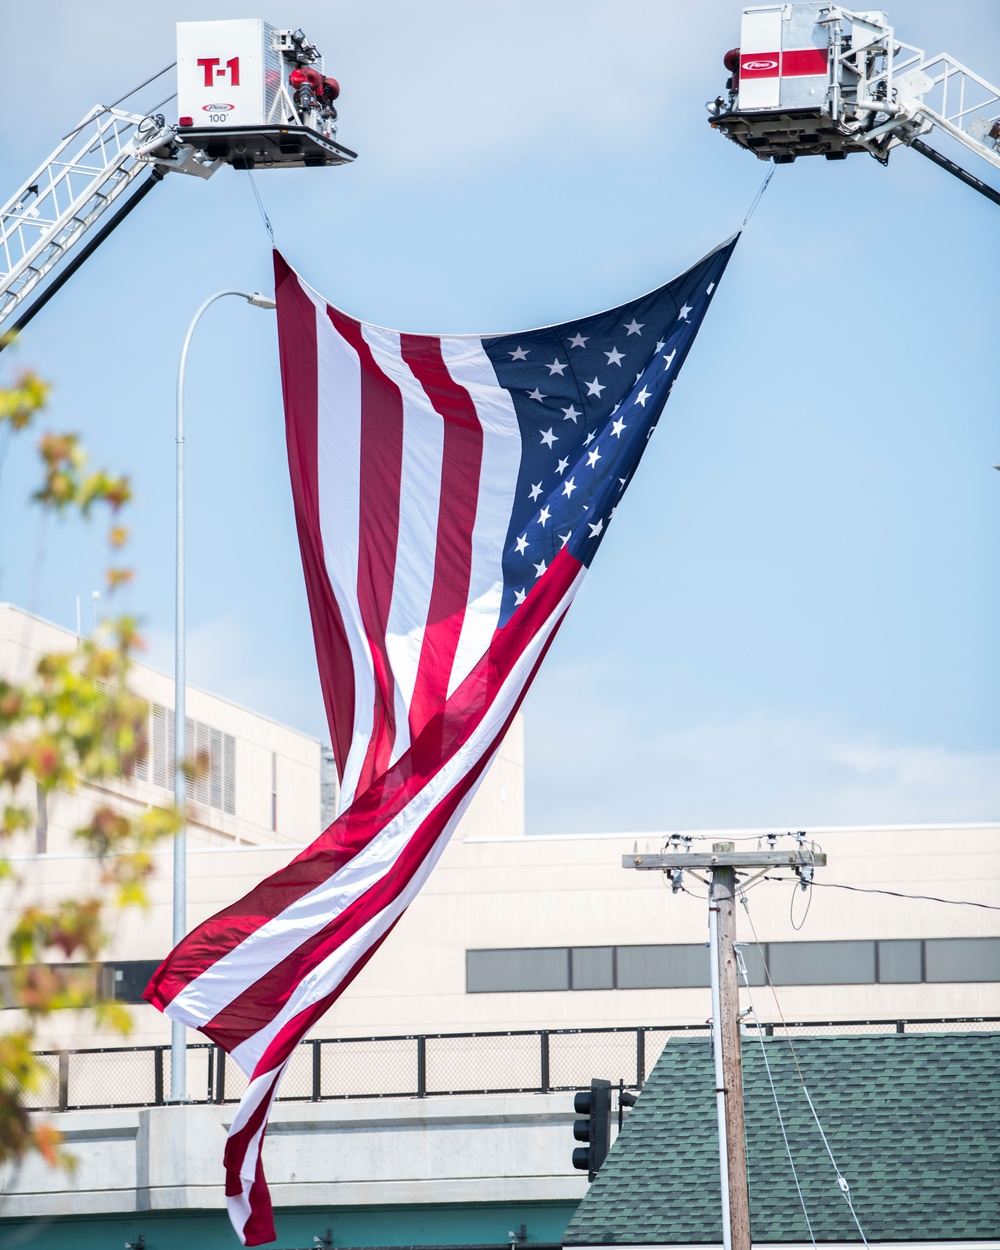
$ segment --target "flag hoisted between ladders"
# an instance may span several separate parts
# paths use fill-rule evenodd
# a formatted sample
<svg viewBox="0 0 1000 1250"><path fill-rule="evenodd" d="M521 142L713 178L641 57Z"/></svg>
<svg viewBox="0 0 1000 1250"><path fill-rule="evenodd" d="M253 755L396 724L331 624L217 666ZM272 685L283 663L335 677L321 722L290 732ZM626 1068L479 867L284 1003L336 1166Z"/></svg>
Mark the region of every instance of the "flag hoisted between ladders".
<svg viewBox="0 0 1000 1250"><path fill-rule="evenodd" d="M292 1050L364 966L426 880L487 769L620 504L735 246L734 237L666 286L620 307L575 321L516 334L439 337L399 333L361 323L325 302L275 253L280 356L295 512L324 696L342 788L342 814L310 847L240 900L195 928L162 963L145 993L148 1000L169 1016L201 1031L231 1055L250 1080L230 1129L225 1155L229 1209L236 1232L247 1246L274 1240L274 1225L260 1154L268 1113Z"/></svg>

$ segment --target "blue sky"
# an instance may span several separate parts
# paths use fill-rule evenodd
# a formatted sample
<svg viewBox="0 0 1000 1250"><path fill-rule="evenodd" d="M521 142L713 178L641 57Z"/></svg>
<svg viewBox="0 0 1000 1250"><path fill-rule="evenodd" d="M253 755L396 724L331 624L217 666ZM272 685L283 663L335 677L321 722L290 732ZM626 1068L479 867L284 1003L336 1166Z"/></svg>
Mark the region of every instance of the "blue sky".
<svg viewBox="0 0 1000 1250"><path fill-rule="evenodd" d="M999 516L997 209L912 152L897 151L886 170L865 156L779 168L740 245L629 496L526 704L528 820L533 832L981 820L1000 816ZM768 168L709 130L703 105L723 88L722 53L738 42L739 4L718 0L370 3L184 6L167 0L153 11L119 3L47 5L43 90L35 56L18 56L1 82L0 161L12 190L94 102L107 102L172 60L176 20L253 16L307 30L342 83L340 139L362 155L349 169L260 172L255 181L287 258L331 300L364 319L413 331L499 331L569 319L625 300L673 276L736 229ZM196 305L220 287L271 288L269 245L245 174L225 169L208 182L170 176L35 321L3 365L32 364L55 384L48 426L79 431L98 462L133 474L136 581L127 604L145 619L152 660L169 669L172 632L174 379L181 340ZM287 485L272 315L225 300L202 322L189 364L189 612L192 680L321 737L325 731ZM10 450L0 483L0 595L68 626L101 578L100 532L69 524L40 529L26 500L35 472L27 443ZM993 3L899 0L889 11L900 38L998 77L1000 16ZM39 35L32 9L7 7L7 45L30 49Z"/></svg>

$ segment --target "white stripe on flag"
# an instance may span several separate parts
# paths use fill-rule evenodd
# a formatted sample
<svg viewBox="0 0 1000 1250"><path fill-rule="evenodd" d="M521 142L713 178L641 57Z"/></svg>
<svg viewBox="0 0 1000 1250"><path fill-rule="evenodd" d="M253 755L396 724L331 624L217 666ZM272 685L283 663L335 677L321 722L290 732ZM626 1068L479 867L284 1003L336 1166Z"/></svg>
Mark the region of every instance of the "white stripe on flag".
<svg viewBox="0 0 1000 1250"><path fill-rule="evenodd" d="M325 304L317 304L316 344L318 376L317 453L320 523L327 574L339 605L352 656L354 679L354 721L352 741L341 786L341 810L350 806L373 728L374 692L373 664L357 598L360 500L360 441L361 369L357 352L339 335L327 314Z"/></svg>
<svg viewBox="0 0 1000 1250"><path fill-rule="evenodd" d="M379 367L400 389L403 402L403 436L399 523L392 597L386 631L386 644L395 685L394 702L396 719L395 738L389 764L394 763L410 745L408 714L417 674L434 581L445 423L429 405L425 392L401 356L400 334L364 325L361 329Z"/></svg>
<svg viewBox="0 0 1000 1250"><path fill-rule="evenodd" d="M441 339L442 356L452 379L467 390L475 406L483 433L482 463L472 545L471 578L465 615L448 687L449 697L488 649L499 620L503 587L502 546L509 523L521 459L520 431L510 394L498 385L495 371L479 340L453 337Z"/></svg>

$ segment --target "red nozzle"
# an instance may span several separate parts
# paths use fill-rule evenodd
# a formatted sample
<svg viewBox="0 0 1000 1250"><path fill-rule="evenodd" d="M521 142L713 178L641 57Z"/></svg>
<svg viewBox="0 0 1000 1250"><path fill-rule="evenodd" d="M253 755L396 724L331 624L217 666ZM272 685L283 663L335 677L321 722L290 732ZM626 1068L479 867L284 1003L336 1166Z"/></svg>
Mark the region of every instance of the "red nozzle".
<svg viewBox="0 0 1000 1250"><path fill-rule="evenodd" d="M289 83L293 88L297 89L308 83L315 90L319 92L322 88L322 77L317 70L311 67L297 67L289 74Z"/></svg>
<svg viewBox="0 0 1000 1250"><path fill-rule="evenodd" d="M731 73L738 73L739 65L740 48L737 47L730 50L726 53L723 59L724 67Z"/></svg>
<svg viewBox="0 0 1000 1250"><path fill-rule="evenodd" d="M339 99L340 89L339 83L335 78L329 77L325 77L325 82L329 91L331 100Z"/></svg>

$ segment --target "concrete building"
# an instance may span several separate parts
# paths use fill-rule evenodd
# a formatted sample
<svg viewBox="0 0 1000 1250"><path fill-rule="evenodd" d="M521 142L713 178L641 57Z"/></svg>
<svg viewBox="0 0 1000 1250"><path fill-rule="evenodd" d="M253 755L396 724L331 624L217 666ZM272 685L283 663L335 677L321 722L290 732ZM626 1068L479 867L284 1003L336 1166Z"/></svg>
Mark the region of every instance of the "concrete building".
<svg viewBox="0 0 1000 1250"><path fill-rule="evenodd" d="M685 874L685 892L671 893L657 875L623 870L621 857L635 846L658 850L668 834L592 834L525 837L523 727L519 718L438 867L389 940L315 1031L330 1038L499 1030L697 1024L708 1015L705 889L694 873ZM809 893L790 880L761 881L752 888L738 920L751 976L760 982L765 960L788 1020L835 1020L1000 1015L1000 912L885 895L878 890L982 902L992 901L1000 868L1000 824L812 829L807 832L829 856ZM321 830L321 805L332 808L330 764L316 741L200 690L188 692L195 740L206 742L214 764L194 795L189 854L189 920L192 926L251 888ZM103 792L56 796L43 834L25 835L12 855L27 894L44 901L67 895L94 874L94 864L76 853L71 834L82 804L102 799L132 807L168 799L170 678L137 664L134 689L150 701L151 755L145 775ZM133 1045L166 1043L169 1025L157 1012L137 1001L150 973L170 948L171 848L157 854L148 910L118 916L106 958L118 997L135 1003ZM0 672L24 673L41 650L72 646L74 636L6 605L0 608ZM63 1012L47 1026L41 1042L54 1048L107 1044L84 1019ZM752 848L774 830L719 830L686 834L694 848L721 839ZM775 1016L775 1006L762 991L763 1008Z"/></svg>
<svg viewBox="0 0 1000 1250"><path fill-rule="evenodd" d="M190 753L204 752L211 762L207 773L191 783L189 837L191 847L298 846L311 840L321 828L321 746L317 740L191 685L187 693L187 742ZM34 829L14 840L8 851L21 857L72 856L78 849L71 832L84 821L87 808L105 800L128 811L173 801L173 679L140 662L132 670L132 690L148 702L149 755L133 777L102 787L88 785L72 795L59 791L37 815ZM0 677L23 683L31 677L42 653L74 651L77 635L11 605L0 603Z"/></svg>

